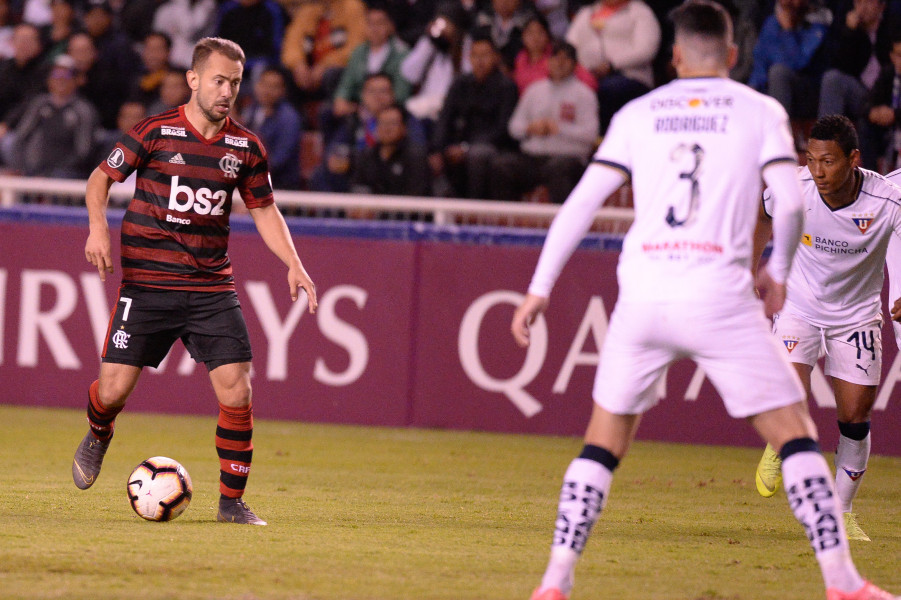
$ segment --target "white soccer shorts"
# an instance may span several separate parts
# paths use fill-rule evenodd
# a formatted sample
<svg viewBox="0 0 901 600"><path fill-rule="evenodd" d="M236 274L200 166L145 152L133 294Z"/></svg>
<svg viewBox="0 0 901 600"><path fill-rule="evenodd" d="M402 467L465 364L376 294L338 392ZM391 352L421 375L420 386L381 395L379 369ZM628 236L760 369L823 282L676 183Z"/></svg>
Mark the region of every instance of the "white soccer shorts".
<svg viewBox="0 0 901 600"><path fill-rule="evenodd" d="M594 385L593 398L603 408L615 414L641 414L657 404L656 383L671 363L682 358L693 359L705 373L719 393L731 417L743 418L803 401L805 394L799 379L784 350L774 337L759 300L750 298L746 300L720 300L715 303L617 303L608 328Z"/></svg>
<svg viewBox="0 0 901 600"><path fill-rule="evenodd" d="M784 310L774 319L773 331L792 362L814 366L819 358L825 356L825 366L824 373L828 376L861 385L878 385L881 378L882 354L881 325L881 317L873 322L846 327L821 328L811 324L799 316Z"/></svg>

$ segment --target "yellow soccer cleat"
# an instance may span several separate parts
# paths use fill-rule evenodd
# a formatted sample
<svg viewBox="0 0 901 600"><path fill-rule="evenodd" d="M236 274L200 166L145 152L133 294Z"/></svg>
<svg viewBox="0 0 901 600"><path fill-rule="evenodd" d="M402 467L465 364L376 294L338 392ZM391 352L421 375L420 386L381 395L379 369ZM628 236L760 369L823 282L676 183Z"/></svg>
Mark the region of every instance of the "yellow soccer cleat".
<svg viewBox="0 0 901 600"><path fill-rule="evenodd" d="M849 540L862 541L871 541L867 534L861 529L857 521L856 513L846 512L844 514L844 521L847 537Z"/></svg>
<svg viewBox="0 0 901 600"><path fill-rule="evenodd" d="M781 458L768 443L758 464L755 477L757 490L761 496L768 498L774 496L782 481L781 466L782 462Z"/></svg>

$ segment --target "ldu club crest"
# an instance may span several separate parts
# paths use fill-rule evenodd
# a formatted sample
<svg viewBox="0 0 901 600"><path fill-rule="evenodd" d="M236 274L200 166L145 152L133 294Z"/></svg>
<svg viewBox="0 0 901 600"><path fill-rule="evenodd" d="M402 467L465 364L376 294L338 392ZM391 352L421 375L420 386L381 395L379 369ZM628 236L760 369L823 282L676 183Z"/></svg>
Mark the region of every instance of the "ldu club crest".
<svg viewBox="0 0 901 600"><path fill-rule="evenodd" d="M784 336L782 340L789 353L793 351L800 341L798 337L792 336Z"/></svg>

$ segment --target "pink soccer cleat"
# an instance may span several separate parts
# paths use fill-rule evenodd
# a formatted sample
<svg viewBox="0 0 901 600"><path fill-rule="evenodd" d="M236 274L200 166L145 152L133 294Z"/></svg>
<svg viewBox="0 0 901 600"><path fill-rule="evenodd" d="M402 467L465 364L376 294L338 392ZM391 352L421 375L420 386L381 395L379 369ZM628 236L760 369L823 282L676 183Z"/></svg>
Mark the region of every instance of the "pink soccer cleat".
<svg viewBox="0 0 901 600"><path fill-rule="evenodd" d="M558 588L549 588L542 590L540 587L535 589L531 597L531 600L569 600ZM827 600L832 600L831 598Z"/></svg>
<svg viewBox="0 0 901 600"><path fill-rule="evenodd" d="M844 592L833 588L827 589L826 596L827 600L901 600L901 597L889 593L877 587L873 584L869 582L865 582L864 586L853 592Z"/></svg>

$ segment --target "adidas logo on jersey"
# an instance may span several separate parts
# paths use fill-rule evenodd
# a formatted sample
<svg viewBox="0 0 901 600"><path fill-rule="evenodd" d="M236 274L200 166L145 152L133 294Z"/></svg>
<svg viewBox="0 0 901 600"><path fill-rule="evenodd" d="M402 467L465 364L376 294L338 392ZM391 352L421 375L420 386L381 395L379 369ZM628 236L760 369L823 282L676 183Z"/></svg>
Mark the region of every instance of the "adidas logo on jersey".
<svg viewBox="0 0 901 600"><path fill-rule="evenodd" d="M186 163L184 159L181 154L182 153L177 153L169 159L168 163L176 164L185 165Z"/></svg>

